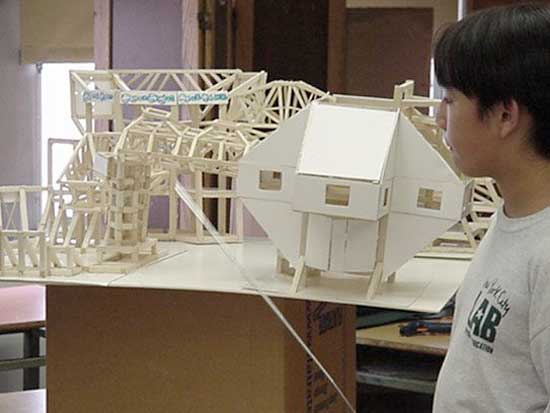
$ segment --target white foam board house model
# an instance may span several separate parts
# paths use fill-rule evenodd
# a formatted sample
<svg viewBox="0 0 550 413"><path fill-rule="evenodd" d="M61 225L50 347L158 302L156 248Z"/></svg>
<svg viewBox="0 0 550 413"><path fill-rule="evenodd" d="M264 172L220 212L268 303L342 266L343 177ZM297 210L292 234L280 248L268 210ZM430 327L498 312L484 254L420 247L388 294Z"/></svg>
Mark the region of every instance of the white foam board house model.
<svg viewBox="0 0 550 413"><path fill-rule="evenodd" d="M280 125L276 131L242 158L236 187L244 203L280 251L296 270L292 290L297 291L304 285L308 270L315 269L332 273L353 273L367 275L369 283L367 297L374 296L384 280L392 280L395 272L419 251L463 217L468 203L464 184L437 152L398 108L373 108L342 104L336 101L315 102Z"/></svg>

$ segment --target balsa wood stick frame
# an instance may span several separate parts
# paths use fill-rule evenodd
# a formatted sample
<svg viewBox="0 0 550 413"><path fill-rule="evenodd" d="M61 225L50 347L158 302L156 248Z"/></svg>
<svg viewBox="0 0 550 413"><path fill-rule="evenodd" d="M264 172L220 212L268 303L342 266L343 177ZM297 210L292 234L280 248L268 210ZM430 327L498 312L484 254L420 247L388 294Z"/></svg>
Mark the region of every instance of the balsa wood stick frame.
<svg viewBox="0 0 550 413"><path fill-rule="evenodd" d="M101 105L103 100L112 102L113 121L120 126L128 122L119 117L123 113L120 92L144 92L159 93L167 88L177 91L197 91L211 93L228 90L229 105L218 105L220 119L239 120L243 119L249 121L238 126L236 133L247 146L255 144L257 140L249 138L263 139L267 134L261 129L273 130L282 121L295 113L313 100L326 96L328 94L301 82L275 82L265 85L266 74L262 72L256 73L246 73L236 70L210 71L137 71L83 71L71 73L72 90L71 94L73 119L79 127L79 119L85 119L86 130L91 130L96 119L106 119L105 114L95 106ZM154 194L169 196L169 208L170 226L167 237L160 233L159 238L176 239L175 228L177 204L173 190L169 189L166 194ZM197 155L204 161L195 163L190 169L207 169L201 173L217 174L221 172L220 165L207 160L201 153ZM243 232L242 223L242 207L239 202L233 202L236 209L236 237L228 234L227 241L241 241ZM218 200L219 212L218 227L223 228L226 224L222 216L228 199L227 192L223 184L220 189L223 196ZM212 108L212 105L206 105L199 114L195 111L191 124L197 126ZM95 93L97 99L86 103L84 110L78 108L79 98L90 92ZM182 237L188 241L205 242L199 225L194 224L196 232L194 237ZM172 105L169 116L172 121L178 118L174 114L179 112L177 105ZM256 116L256 123L251 125L248 118L254 110L263 112ZM215 198L216 194L209 190L208 197ZM122 134L118 147L127 137ZM251 107L250 101L263 104ZM199 187L199 179L194 177L195 186ZM234 167L227 176L235 176ZM223 175L217 182L225 182ZM209 120L201 123L208 127ZM269 119L260 123L259 118ZM196 153L187 155L197 157ZM158 131L149 131L154 135ZM236 160L233 154L230 160ZM192 104L189 109L197 106ZM222 145L227 145L226 139ZM147 110L152 113L152 109Z"/></svg>
<svg viewBox="0 0 550 413"><path fill-rule="evenodd" d="M94 71L72 71L70 75L71 87L71 114L73 121L81 133L94 131L94 121L101 119L114 121L114 131L121 131L132 120L124 119L124 107L134 107L139 113L145 106L158 105L169 108L174 121L180 120L181 108L187 107L191 125L198 127L202 121L205 121L214 108L218 107L218 118L225 119L242 94L247 95L250 89L264 84L268 75L264 72L246 72L236 69L224 70L116 70Z"/></svg>
<svg viewBox="0 0 550 413"><path fill-rule="evenodd" d="M38 275L42 277L49 275L48 254L46 243L46 233L51 224L53 216L51 210L47 207L35 230L30 229L30 223L28 211L28 199L34 195L36 202L43 193L47 195L47 206L51 202L52 194L52 187L28 186L5 186L0 188L0 275Z"/></svg>
<svg viewBox="0 0 550 413"><path fill-rule="evenodd" d="M262 72L243 72L239 70L143 71L81 71L70 73L72 119L84 136L78 141L50 140L50 163L54 144L71 144L74 148L73 154L57 181L60 189L52 190L46 206L50 223L43 237L47 252L47 268L51 274L74 274L80 271L99 270L125 272L134 268L156 254L156 242L145 235L150 196L167 196L169 200L169 226L167 234L155 234L164 239L177 239L201 243L213 242L198 223L194 222L192 235L177 230L178 203L173 189L176 181L186 174L192 177L195 186L191 191L197 203L204 204L205 199L218 199L217 226L227 242L243 240L243 204L236 197L234 180L238 171L237 162L252 147L260 142L282 122L315 99L328 95L302 82L272 82L266 85L266 74ZM137 180L142 182L142 189L121 189L123 182L136 182L135 169L127 174L125 164L137 160L145 169ZM95 132L95 122L112 120L116 132ZM204 188L204 174L218 175L218 188ZM161 99L174 99L174 93L177 100L165 105L167 112L151 107ZM254 109L264 111L253 124L247 120ZM130 120L122 118L128 108L134 108L137 118ZM180 92L191 93L189 106L180 102ZM188 108L192 121L180 121L182 108ZM199 100L215 98L218 93L223 101L210 104ZM214 107L218 107L218 120L207 120ZM227 220L230 205L235 224L229 227ZM24 252L26 234L21 234L19 242ZM95 261L86 256L94 250L97 256ZM254 105L249 102L261 102L262 106ZM18 272L25 271L20 263Z"/></svg>

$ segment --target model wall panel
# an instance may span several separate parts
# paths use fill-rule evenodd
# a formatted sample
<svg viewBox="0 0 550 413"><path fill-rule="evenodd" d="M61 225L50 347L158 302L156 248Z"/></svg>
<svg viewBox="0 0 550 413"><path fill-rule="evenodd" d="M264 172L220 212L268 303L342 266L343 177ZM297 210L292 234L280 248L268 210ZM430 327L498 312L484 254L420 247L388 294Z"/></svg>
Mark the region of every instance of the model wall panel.
<svg viewBox="0 0 550 413"><path fill-rule="evenodd" d="M294 190L293 206L295 210L299 211L319 213L338 217L353 218L371 220L376 220L378 215L378 206L380 194L380 186L372 183L341 179L317 177L313 176L297 175ZM349 203L347 206L341 205L333 205L327 204L326 194L327 190L327 185L332 185L345 187L349 187Z"/></svg>

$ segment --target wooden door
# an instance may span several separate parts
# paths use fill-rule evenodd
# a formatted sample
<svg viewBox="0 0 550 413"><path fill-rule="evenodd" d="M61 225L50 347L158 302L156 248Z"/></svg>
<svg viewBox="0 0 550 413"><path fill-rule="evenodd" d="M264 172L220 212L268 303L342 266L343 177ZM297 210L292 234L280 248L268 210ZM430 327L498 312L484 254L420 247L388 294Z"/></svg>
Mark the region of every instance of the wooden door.
<svg viewBox="0 0 550 413"><path fill-rule="evenodd" d="M329 7L329 0L263 0L259 1L249 0L236 0L235 5L235 13L236 37L235 48L236 66L248 70L267 70L270 80L301 80L323 89L327 88L328 25Z"/></svg>
<svg viewBox="0 0 550 413"><path fill-rule="evenodd" d="M417 94L428 96L430 84L430 65L433 24L433 8L357 8L347 10L346 72L345 70L346 92L350 94L388 97L392 97L394 85L409 79L415 80L415 90Z"/></svg>

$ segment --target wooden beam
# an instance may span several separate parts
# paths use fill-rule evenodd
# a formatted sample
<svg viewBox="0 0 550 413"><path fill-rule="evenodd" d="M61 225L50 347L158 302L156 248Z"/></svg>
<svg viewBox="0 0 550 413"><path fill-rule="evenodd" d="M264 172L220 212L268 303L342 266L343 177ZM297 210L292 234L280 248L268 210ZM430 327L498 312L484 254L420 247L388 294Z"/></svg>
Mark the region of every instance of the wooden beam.
<svg viewBox="0 0 550 413"><path fill-rule="evenodd" d="M235 66L240 69L247 71L254 70L254 10L255 0L235 0L235 55Z"/></svg>
<svg viewBox="0 0 550 413"><path fill-rule="evenodd" d="M345 60L346 56L346 0L329 0L328 17L327 68L327 88L330 92L337 93L345 93L346 85L345 78L346 64Z"/></svg>
<svg viewBox="0 0 550 413"><path fill-rule="evenodd" d="M199 2L201 0L182 0L182 69L195 69L199 68L199 29L198 24Z"/></svg>
<svg viewBox="0 0 550 413"><path fill-rule="evenodd" d="M112 4L112 0L94 0L94 59L96 70L104 69L108 69L112 68Z"/></svg>

